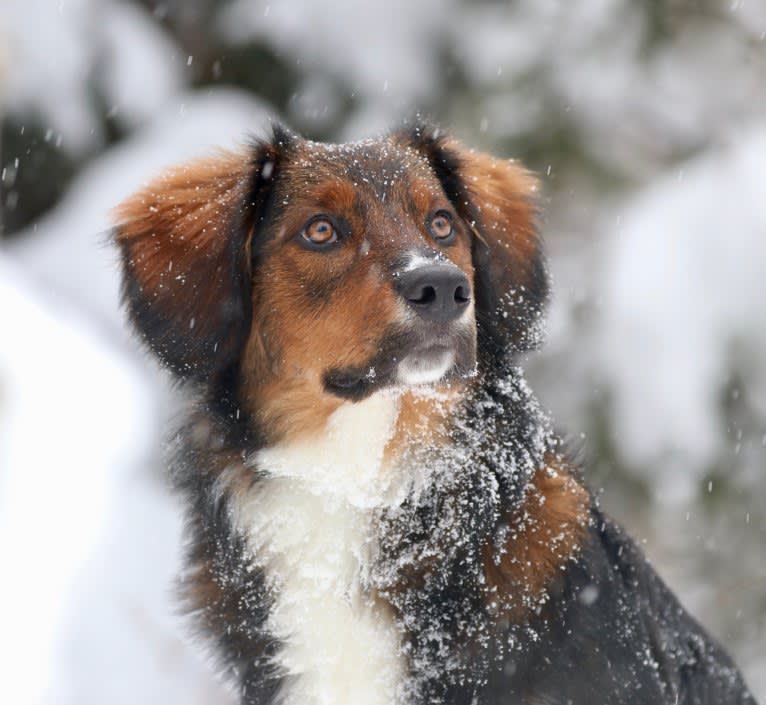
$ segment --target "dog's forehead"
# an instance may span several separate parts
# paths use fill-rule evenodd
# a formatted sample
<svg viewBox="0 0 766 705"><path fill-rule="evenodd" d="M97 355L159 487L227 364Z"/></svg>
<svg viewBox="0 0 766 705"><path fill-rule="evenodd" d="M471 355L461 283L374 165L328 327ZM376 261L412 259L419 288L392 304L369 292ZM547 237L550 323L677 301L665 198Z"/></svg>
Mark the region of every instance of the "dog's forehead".
<svg viewBox="0 0 766 705"><path fill-rule="evenodd" d="M372 189L379 198L385 198L402 191L402 187L413 186L435 192L440 192L440 185L426 158L411 147L397 143L391 138L378 139L336 144L302 141L287 160L286 173L292 179L309 186L320 184L324 181L341 179L360 189Z"/></svg>

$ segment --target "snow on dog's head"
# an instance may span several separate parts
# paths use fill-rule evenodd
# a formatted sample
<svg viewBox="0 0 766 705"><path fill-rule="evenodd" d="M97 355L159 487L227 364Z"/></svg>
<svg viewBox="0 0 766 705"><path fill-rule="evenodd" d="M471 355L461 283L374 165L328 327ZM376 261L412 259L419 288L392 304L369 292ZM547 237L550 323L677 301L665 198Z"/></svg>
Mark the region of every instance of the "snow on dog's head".
<svg viewBox="0 0 766 705"><path fill-rule="evenodd" d="M131 317L149 347L179 378L193 380L206 388L209 400L273 440L321 428L343 402L361 400L384 388L425 384L460 387L476 368L478 338L481 365L534 344L547 287L543 260L534 226L536 181L514 163L467 150L434 130L418 126L379 139L339 145L312 143L281 128L241 153L220 155L171 170L119 207L116 238L123 255L124 295Z"/></svg>

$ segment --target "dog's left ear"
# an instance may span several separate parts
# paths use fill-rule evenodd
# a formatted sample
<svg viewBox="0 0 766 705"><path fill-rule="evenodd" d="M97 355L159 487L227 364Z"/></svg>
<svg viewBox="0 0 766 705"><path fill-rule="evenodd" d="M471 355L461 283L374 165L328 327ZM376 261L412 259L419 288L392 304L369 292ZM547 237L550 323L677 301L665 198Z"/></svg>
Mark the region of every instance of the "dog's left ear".
<svg viewBox="0 0 766 705"><path fill-rule="evenodd" d="M477 322L482 344L490 347L492 353L521 352L539 345L549 288L545 259L537 229L537 207L538 183L533 175L513 161L501 159L465 148L456 141L441 134L438 129L418 125L402 135L408 144L426 157L438 177L447 196L474 234L472 249Z"/></svg>
<svg viewBox="0 0 766 705"><path fill-rule="evenodd" d="M251 299L251 240L270 190L279 154L279 144L260 142L242 153L227 153L183 165L170 170L120 205L116 211L115 243L120 247L123 278L123 299L133 325L149 348L179 378L209 383L236 362L249 330Z"/></svg>

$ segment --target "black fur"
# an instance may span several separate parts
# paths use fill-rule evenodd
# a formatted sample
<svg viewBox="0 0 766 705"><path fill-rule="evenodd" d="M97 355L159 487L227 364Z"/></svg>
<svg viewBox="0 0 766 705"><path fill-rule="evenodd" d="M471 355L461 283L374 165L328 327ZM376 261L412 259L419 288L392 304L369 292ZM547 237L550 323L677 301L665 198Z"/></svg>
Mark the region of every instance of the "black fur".
<svg viewBox="0 0 766 705"><path fill-rule="evenodd" d="M494 615L487 606L481 548L493 539L508 511L520 503L527 483L548 452L557 452L558 443L544 415L525 384L520 370L504 361L488 371L482 383L468 399L451 432L454 444L442 449L413 450L414 457L435 469L435 481L419 497L381 518L381 558L378 567L379 589L394 606L408 640L408 655L411 666L410 692L413 703L471 703L500 664L494 642L500 636ZM399 577L392 584L391 573ZM483 705L494 701L477 700Z"/></svg>
<svg viewBox="0 0 766 705"><path fill-rule="evenodd" d="M192 615L203 639L210 640L223 672L238 686L244 704L257 705L274 702L284 676L274 666L273 657L279 649L279 642L267 634L265 623L272 605L272 596L263 574L246 551L243 539L230 522L227 488L216 485L218 476L212 469L220 466L222 456L229 463L243 462L247 448L259 447L254 435L245 440L228 419L220 418L212 408L200 408L178 434L175 441L176 451L173 464L173 484L186 500L188 509L186 570L180 582L181 601ZM252 486L261 481L258 472L251 471Z"/></svg>
<svg viewBox="0 0 766 705"><path fill-rule="evenodd" d="M723 649L686 612L630 538L595 506L592 510L591 527L579 558L570 564L543 611L525 627L511 627L505 635L508 645L502 669L496 670L486 684L478 702L491 703L514 702L513 698L531 697L531 702L558 704L575 703L597 703L605 705L715 705L756 705L737 669Z"/></svg>

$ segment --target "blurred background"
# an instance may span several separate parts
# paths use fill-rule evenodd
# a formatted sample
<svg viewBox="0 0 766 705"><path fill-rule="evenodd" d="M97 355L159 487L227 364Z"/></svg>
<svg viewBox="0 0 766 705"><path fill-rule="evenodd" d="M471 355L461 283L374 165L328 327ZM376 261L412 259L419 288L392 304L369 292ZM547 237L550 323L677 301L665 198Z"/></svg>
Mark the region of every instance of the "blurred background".
<svg viewBox="0 0 766 705"><path fill-rule="evenodd" d="M627 526L686 606L733 651L760 701L766 701L766 162L766 4L760 0L486 0L288 1L234 0L3 0L0 4L0 545L4 572L0 587L0 702L16 705L211 704L232 702L176 612L172 591L181 545L179 510L163 479L163 435L175 408L171 389L126 332L118 305L115 252L108 246L109 209L165 166L221 146L234 147L278 117L314 139L343 140L372 135L419 110L431 115L470 145L520 159L540 174L544 187L544 230L555 284L547 345L526 363L533 385L587 460L588 476L607 510Z"/></svg>

